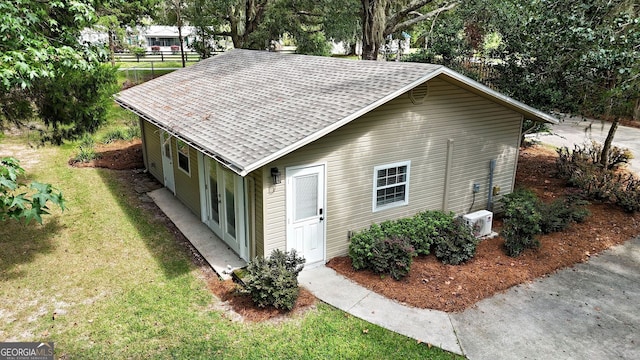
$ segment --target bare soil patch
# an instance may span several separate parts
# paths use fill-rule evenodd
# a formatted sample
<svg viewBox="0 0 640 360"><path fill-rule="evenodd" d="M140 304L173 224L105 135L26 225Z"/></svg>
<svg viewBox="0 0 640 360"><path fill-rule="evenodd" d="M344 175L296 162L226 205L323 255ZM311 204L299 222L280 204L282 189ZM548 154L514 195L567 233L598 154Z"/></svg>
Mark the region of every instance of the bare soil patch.
<svg viewBox="0 0 640 360"><path fill-rule="evenodd" d="M118 140L108 144L96 144L95 149L97 158L88 162L79 162L72 159L69 162L70 165L77 167L95 167L112 169L117 170L144 168L141 139L136 139L129 141Z"/></svg>
<svg viewBox="0 0 640 360"><path fill-rule="evenodd" d="M482 241L478 246L476 256L470 261L462 265L443 265L432 255L415 258L410 274L405 279L398 281L366 271L354 271L348 257L333 258L327 265L343 275L380 294L415 307L435 309L450 312L462 311L479 301L514 286L554 272L559 269L584 261L604 250L640 234L640 215L628 215L613 205L593 203L588 207L592 214L585 223L572 225L567 231L541 236L542 247L538 250L529 250L517 258L510 258L503 252L504 238L498 237ZM290 314L274 309L257 308L248 296L237 292L233 281L221 281L204 260L164 214L152 203L145 206L166 224L181 245L185 247L203 274L211 291L229 307L247 321L262 321L282 318L313 308L316 298L303 288L295 308ZM542 147L532 147L521 151L516 180L516 185L531 188L545 202L574 191L561 180L554 177L556 152ZM138 158L141 164L142 158L139 144L114 143L103 154L99 162L86 164L82 166L100 166L111 168L111 164L136 164L136 162L120 160ZM122 179L130 184L133 178L149 179L149 175L139 172L120 171ZM500 219L494 219L493 230L499 232L502 224Z"/></svg>

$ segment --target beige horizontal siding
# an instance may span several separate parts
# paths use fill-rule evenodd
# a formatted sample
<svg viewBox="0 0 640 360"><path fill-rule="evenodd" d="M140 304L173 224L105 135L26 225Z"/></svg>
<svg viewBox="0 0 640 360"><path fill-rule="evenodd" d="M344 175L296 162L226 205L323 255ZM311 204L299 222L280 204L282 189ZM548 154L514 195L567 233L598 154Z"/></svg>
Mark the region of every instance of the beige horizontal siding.
<svg viewBox="0 0 640 360"><path fill-rule="evenodd" d="M160 132L159 128L147 121L143 121L143 130L145 151L147 155L146 164L145 163L147 169L159 182L164 184L163 167L160 140Z"/></svg>
<svg viewBox="0 0 640 360"><path fill-rule="evenodd" d="M253 229L255 240L255 253L251 253L252 257L261 256L265 257L264 248L264 230L263 195L262 189L263 187L262 170L258 169L247 176L252 178L254 182L255 190L254 188L255 199L249 200L254 202L253 210L255 218L255 223Z"/></svg>
<svg viewBox="0 0 640 360"><path fill-rule="evenodd" d="M500 186L503 193L511 190L517 155L521 115L439 79L429 81L429 95L423 104L415 106L405 94L339 129L263 168L265 252L286 247L285 167L315 164L326 164L327 181L326 216L327 259L346 254L348 247L347 231L356 231L385 220L409 216L426 209L443 209L448 140L453 139L453 151L447 208L458 213L466 213L473 202L472 183L480 183L481 190L476 196L473 210L484 208L487 203L490 159L496 159L497 163L493 185ZM410 160L409 205L373 212L372 207L374 166ZM269 169L276 165L283 174L283 183L271 186Z"/></svg>
<svg viewBox="0 0 640 360"><path fill-rule="evenodd" d="M178 166L178 151L176 139L172 137L172 154L173 158L175 183L176 197L182 201L190 210L200 218L201 216L201 210L199 190L199 179L197 155L197 151L187 145L189 149L190 167L190 174L188 174Z"/></svg>

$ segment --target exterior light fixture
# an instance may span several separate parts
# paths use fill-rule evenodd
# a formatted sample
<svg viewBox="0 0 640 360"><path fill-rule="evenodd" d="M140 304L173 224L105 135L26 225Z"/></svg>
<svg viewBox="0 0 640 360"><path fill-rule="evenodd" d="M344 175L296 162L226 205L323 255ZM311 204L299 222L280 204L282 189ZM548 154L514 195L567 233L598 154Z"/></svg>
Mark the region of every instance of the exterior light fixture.
<svg viewBox="0 0 640 360"><path fill-rule="evenodd" d="M272 167L271 169L271 173L273 184L276 185L281 183L281 174L278 168L276 167Z"/></svg>

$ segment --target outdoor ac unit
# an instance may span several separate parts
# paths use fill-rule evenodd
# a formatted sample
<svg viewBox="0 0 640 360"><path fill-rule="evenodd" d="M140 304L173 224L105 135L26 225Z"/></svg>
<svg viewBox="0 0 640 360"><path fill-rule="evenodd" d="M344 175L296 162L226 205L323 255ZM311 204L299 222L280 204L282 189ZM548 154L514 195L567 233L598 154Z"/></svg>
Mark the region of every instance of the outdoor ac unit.
<svg viewBox="0 0 640 360"><path fill-rule="evenodd" d="M463 216L465 223L472 228L474 235L478 238L490 235L492 230L492 221L493 213L489 211L485 210L481 210Z"/></svg>

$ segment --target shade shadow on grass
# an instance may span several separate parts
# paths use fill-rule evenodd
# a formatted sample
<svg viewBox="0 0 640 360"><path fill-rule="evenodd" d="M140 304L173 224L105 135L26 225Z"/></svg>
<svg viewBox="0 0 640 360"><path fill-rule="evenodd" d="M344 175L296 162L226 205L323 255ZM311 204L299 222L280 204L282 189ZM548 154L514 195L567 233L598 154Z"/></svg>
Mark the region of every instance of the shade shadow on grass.
<svg viewBox="0 0 640 360"><path fill-rule="evenodd" d="M177 228L171 228L172 223L157 207L143 190L144 186L139 182L148 182L151 187L160 185L147 174L137 173L133 170L119 170L97 169L98 173L123 213L127 216L129 223L133 225L148 249L151 253L167 278L172 278L180 276L192 270L192 265L187 256L187 252L175 239Z"/></svg>
<svg viewBox="0 0 640 360"><path fill-rule="evenodd" d="M29 225L15 220L8 220L2 223L0 230L0 281L14 279L24 275L24 270L18 269L19 265L31 262L40 254L48 254L55 250L55 244L53 240L54 236L62 229L58 216L53 216L45 218L43 226L32 221Z"/></svg>

